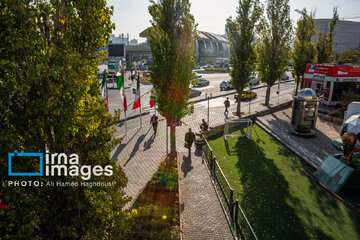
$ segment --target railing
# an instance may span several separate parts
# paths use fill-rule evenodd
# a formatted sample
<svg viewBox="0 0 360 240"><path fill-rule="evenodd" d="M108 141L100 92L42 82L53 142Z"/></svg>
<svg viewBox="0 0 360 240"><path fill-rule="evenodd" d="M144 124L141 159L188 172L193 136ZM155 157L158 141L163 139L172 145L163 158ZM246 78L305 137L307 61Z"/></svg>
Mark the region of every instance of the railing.
<svg viewBox="0 0 360 240"><path fill-rule="evenodd" d="M205 137L202 134L202 138L204 142L202 150L203 154L203 158L205 158L208 167L212 178L215 184L219 197L224 204L223 205L224 210L229 218L232 229L234 229L238 238L245 239L258 240L258 239L245 214L240 206L238 200L234 201L233 190L221 169L212 150Z"/></svg>

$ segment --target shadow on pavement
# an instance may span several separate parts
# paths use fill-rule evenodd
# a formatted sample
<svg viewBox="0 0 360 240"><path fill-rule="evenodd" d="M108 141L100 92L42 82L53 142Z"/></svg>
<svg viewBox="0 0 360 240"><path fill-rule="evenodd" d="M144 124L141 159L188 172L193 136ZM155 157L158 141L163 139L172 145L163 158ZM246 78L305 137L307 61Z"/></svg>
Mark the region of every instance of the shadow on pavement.
<svg viewBox="0 0 360 240"><path fill-rule="evenodd" d="M181 170L184 174L184 177L186 177L187 173L191 171L193 168L191 158L191 154L189 154L187 158L184 154L183 159L183 161L181 166Z"/></svg>

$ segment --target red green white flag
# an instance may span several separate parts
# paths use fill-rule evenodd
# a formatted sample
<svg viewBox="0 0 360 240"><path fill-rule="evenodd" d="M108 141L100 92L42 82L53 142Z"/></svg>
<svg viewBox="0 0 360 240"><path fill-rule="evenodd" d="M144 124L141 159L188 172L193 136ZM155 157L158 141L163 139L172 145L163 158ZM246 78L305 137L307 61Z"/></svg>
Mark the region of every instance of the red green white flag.
<svg viewBox="0 0 360 240"><path fill-rule="evenodd" d="M105 100L105 105L108 110L108 96L107 91L106 76L105 72L104 71L103 78L101 84L101 99Z"/></svg>
<svg viewBox="0 0 360 240"><path fill-rule="evenodd" d="M140 108L140 84L139 77L138 75L137 82L137 87L135 97L133 108L134 109L138 108L139 106Z"/></svg>
<svg viewBox="0 0 360 240"><path fill-rule="evenodd" d="M124 77L122 73L117 80L117 87L119 91L121 98L122 104L123 102L124 112L128 111L127 110L127 105L125 93L124 88Z"/></svg>

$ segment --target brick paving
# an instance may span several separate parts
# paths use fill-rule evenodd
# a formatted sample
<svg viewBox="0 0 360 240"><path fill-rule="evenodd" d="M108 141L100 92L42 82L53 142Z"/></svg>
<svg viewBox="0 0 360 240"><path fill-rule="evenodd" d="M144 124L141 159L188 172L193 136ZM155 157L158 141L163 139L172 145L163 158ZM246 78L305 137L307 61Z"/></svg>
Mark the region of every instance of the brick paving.
<svg viewBox="0 0 360 240"><path fill-rule="evenodd" d="M285 143L292 145L299 149L301 153L306 155L308 157L304 160L310 160L312 165L317 168L321 165L326 155L332 154L339 153L332 145L332 141L340 137L341 126L331 123L320 118L317 119L316 129L314 129L315 133L315 138L304 138L291 134L289 131L295 127L291 125L291 117L292 109L288 107L287 109L263 116L258 118L263 124L269 128L283 139Z"/></svg>
<svg viewBox="0 0 360 240"><path fill-rule="evenodd" d="M178 155L179 182L180 200L180 209L182 217L181 221L183 233L183 240L222 240L233 239L229 226L226 224L226 218L219 202L210 178L207 171L207 167L201 156L197 156L192 153L189 158L188 153L183 153Z"/></svg>

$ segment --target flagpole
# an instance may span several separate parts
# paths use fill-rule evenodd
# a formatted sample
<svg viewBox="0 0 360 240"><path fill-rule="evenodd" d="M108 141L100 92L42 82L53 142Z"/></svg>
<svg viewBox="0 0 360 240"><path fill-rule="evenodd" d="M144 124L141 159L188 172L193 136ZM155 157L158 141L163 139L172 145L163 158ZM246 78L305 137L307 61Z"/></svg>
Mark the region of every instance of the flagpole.
<svg viewBox="0 0 360 240"><path fill-rule="evenodd" d="M141 98L141 93L140 88L141 90L140 83L140 71L138 74L139 88L139 94L140 108L140 129L142 126L142 113Z"/></svg>
<svg viewBox="0 0 360 240"><path fill-rule="evenodd" d="M126 111L124 111L125 115L125 137L127 134L127 120Z"/></svg>
<svg viewBox="0 0 360 240"><path fill-rule="evenodd" d="M125 72L123 67L122 66L121 72L123 79L123 92L120 94L123 94L123 98L126 99L125 92ZM127 134L127 118L125 109L124 107L125 119L125 137ZM124 101L126 102L125 99ZM124 106L124 103L123 104Z"/></svg>

